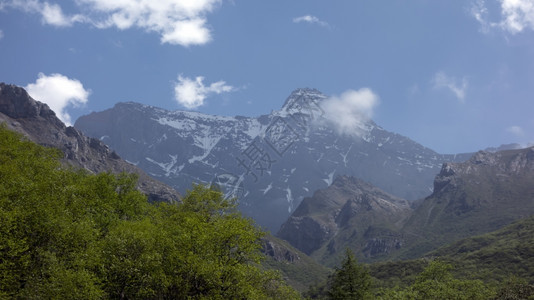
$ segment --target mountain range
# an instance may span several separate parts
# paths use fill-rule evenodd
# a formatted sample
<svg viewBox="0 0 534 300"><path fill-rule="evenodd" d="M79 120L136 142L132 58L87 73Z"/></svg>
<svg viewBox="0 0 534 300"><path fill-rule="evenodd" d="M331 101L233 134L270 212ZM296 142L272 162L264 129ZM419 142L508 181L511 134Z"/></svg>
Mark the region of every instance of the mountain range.
<svg viewBox="0 0 534 300"><path fill-rule="evenodd" d="M433 193L424 199L409 203L356 178L338 177L330 187L315 192L313 196L304 199L301 204L283 225L278 233L279 237L285 239L297 248L324 264L333 265L337 262L336 257L347 247L354 250L360 258L366 261L374 261L388 259L410 259L420 257L431 251L464 238L497 230L515 221L534 215L534 147L522 149L494 152L480 151L464 163L444 163L440 172L435 178Z"/></svg>
<svg viewBox="0 0 534 300"><path fill-rule="evenodd" d="M87 137L81 132L73 127L65 125L47 105L31 98L23 88L13 85L0 83L0 126L5 126L11 130L21 133L24 137L36 143L61 150L63 157L62 161L65 165L76 169L80 168L92 173L108 172L117 173L123 172L138 174L138 188L147 195L148 200L152 202L161 201L177 203L181 201L181 196L176 190L150 177L142 170L120 158L118 154L97 139ZM266 258L263 264L267 268L280 270L291 285L301 291L305 290L310 283L320 281L328 275L329 269L319 264L284 241L268 234L261 240L262 250Z"/></svg>
<svg viewBox="0 0 534 300"><path fill-rule="evenodd" d="M175 188L182 193L194 183L218 184L227 195L239 199L240 209L264 228L276 232L305 197L311 196L315 190L328 187L339 174L360 178L397 197L409 200L416 200L432 193L432 181L444 162L462 161L468 158L470 154L452 155L439 154L403 136L387 131L369 119L356 120L350 128L341 132L330 121L335 117L326 113L321 104L329 98L315 89L296 89L287 99L281 109L258 117L230 117L209 115L188 111L170 111L155 107L131 102L115 104L114 108L80 117L74 126L86 134L107 144L122 157L157 179Z"/></svg>
<svg viewBox="0 0 534 300"><path fill-rule="evenodd" d="M276 232L278 237L267 235L262 241L267 266L281 270L285 277L302 292L308 284L326 277L329 271L325 266L334 266L339 260L339 255L347 247L355 251L360 259L368 262L389 261L371 266L375 277L385 281L392 274L414 273L427 260L437 256L458 264L467 263L467 272L482 268L486 273L499 270L497 275L480 278L502 279L507 267L513 265L517 274L532 275L531 256L532 216L534 212L534 147L518 149L518 145L507 145L471 154L441 155L406 138L383 129L370 120L361 120L353 129L353 134L341 133L330 123L320 104L328 98L316 90L300 89L292 93L280 111L256 118L211 116L191 112L169 111L135 103L119 103L112 109L80 118L78 124L85 124L97 132L108 133L94 138L88 137L78 129L63 124L48 106L31 98L22 87L0 83L0 123L42 145L58 148L64 153L63 163L92 172L126 172L139 174L139 188L152 201L178 202L181 197L176 190L151 178L144 171L176 188L187 189L186 184L195 182L216 184L229 196L238 196L243 211L256 218L259 223ZM244 159L255 158L253 165L240 164ZM425 260L391 261L393 259L411 259L421 257ZM425 186L431 175L431 186ZM126 153L128 161L121 159Z"/></svg>

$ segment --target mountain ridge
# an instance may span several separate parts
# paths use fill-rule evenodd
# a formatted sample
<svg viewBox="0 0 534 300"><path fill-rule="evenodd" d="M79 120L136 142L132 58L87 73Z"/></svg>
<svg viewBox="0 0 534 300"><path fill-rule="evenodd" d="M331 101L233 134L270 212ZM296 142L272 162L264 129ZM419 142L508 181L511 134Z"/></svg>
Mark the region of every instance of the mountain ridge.
<svg viewBox="0 0 534 300"><path fill-rule="evenodd" d="M413 259L437 248L464 238L493 231L520 219L530 217L534 212L534 147L496 152L479 151L464 163L444 163L439 174L435 176L433 193L420 201L409 203L405 200L396 198L367 183L355 178L339 177L328 188L316 191L312 197L305 198L278 232L278 236L285 239L298 249L327 265L334 265L339 251L347 247L353 249L363 261L374 261L386 259Z"/></svg>
<svg viewBox="0 0 534 300"><path fill-rule="evenodd" d="M440 173L436 176L434 193L429 196L422 201L406 224L405 229L417 236L425 236L427 240L416 242L411 255L402 257L410 258L415 254L476 234L483 234L500 228L518 219L527 217L534 214L534 153L534 147L502 151L493 153L485 151L479 151L469 160L463 163L448 163L444 164Z"/></svg>
<svg viewBox="0 0 534 300"><path fill-rule="evenodd" d="M443 162L467 159L468 155L445 155L439 154L403 136L385 130L370 120L358 124L359 135L341 134L327 122L320 104L327 96L314 89L296 89L286 100L283 107L269 114L256 117L241 117L216 116L186 111L170 111L142 104L120 103L109 109L79 117L74 126L89 136L102 140L128 161L135 164L152 176L172 186L182 192L194 182L207 184L216 183L230 196L239 198L241 211L274 233L304 198L312 195L316 189L329 187L336 175L347 175L361 178L397 196L412 200L431 194L433 177L438 173Z"/></svg>

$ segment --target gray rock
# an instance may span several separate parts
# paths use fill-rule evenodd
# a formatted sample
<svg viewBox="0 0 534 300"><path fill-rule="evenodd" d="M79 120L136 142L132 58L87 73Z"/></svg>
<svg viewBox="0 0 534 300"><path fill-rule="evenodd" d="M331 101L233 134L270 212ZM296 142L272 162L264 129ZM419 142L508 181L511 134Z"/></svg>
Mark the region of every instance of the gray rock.
<svg viewBox="0 0 534 300"><path fill-rule="evenodd" d="M140 169L122 160L119 155L99 140L87 137L74 127L68 127L58 119L53 111L45 104L31 98L23 88L17 86L0 83L0 122L5 124L11 129L21 133L29 139L39 144L60 149L64 154L63 162L69 165L85 169L93 173L106 172L121 173L119 172L135 173L139 175L138 188L147 195L150 201L163 201L174 202L179 201L180 197L177 191L168 186L153 179Z"/></svg>

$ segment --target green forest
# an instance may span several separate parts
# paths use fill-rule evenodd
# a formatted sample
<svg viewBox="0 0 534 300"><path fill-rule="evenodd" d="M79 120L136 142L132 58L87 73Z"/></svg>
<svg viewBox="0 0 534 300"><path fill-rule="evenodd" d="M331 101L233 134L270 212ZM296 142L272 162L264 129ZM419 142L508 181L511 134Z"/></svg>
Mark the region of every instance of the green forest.
<svg viewBox="0 0 534 300"><path fill-rule="evenodd" d="M259 264L261 257L259 238L264 234L255 227L252 221L241 216L233 202L224 200L220 192L196 185L183 198L183 204L149 203L144 195L136 190L136 179L134 175L104 173L96 175L62 166L60 160L62 154L57 150L39 146L2 127L0 133L0 243L0 298L47 299L101 299L105 298L126 299L265 299L272 298L285 299L298 298L298 293L288 286L276 272L263 270Z"/></svg>
<svg viewBox="0 0 534 300"><path fill-rule="evenodd" d="M521 255L513 251L531 251L534 222L532 218L512 225L500 231L443 248L433 254L435 258L396 262L386 262L367 265L359 264L351 251L347 250L342 262L325 281L311 285L308 291L301 294L287 284L280 272L262 266L261 239L265 234L253 222L239 213L235 201L225 200L218 190L200 185L193 186L179 204L149 203L145 195L136 189L136 175L106 173L94 174L61 164L62 152L38 145L1 126L0 135L0 299L289 299L534 299L534 286L528 283L533 275L521 271L521 267L533 262L513 260ZM520 235L525 240L526 246L516 240Z"/></svg>

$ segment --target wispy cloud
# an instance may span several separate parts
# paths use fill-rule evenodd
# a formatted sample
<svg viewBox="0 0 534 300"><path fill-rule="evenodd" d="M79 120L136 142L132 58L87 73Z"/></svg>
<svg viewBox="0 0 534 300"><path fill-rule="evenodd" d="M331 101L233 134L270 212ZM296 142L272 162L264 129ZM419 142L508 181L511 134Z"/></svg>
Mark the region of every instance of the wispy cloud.
<svg viewBox="0 0 534 300"><path fill-rule="evenodd" d="M464 102L466 92L468 88L468 80L464 77L460 80L454 77L448 75L441 71L435 74L432 80L433 87L437 89L445 88L451 91L456 97L456 98L462 102Z"/></svg>
<svg viewBox="0 0 534 300"><path fill-rule="evenodd" d="M4 34L2 30L0 28L0 41L4 36Z"/></svg>
<svg viewBox="0 0 534 300"><path fill-rule="evenodd" d="M25 88L32 98L47 104L66 125L71 125L71 118L69 114L66 110L69 106L77 107L87 103L91 91L85 89L80 81L76 79L72 79L60 74L52 74L48 76L42 73L39 73L37 82L28 84Z"/></svg>
<svg viewBox="0 0 534 300"><path fill-rule="evenodd" d="M379 104L379 98L370 88L362 88L358 90L348 90L341 94L341 96L333 96L320 102L324 112L324 116L327 121L336 128L337 131L342 134L361 136L364 124L372 118L375 107Z"/></svg>
<svg viewBox="0 0 534 300"><path fill-rule="evenodd" d="M50 25L58 27L67 27L72 25L77 22L83 22L88 19L79 14L75 14L70 16L65 15L62 9L59 5L54 3L44 2L36 0L12 0L4 3L4 8L13 8L21 10L27 13L37 14L41 15L41 20L43 24Z"/></svg>
<svg viewBox="0 0 534 300"><path fill-rule="evenodd" d="M175 89L175 100L181 105L189 109L193 109L203 105L206 98L214 94L218 94L232 92L238 90L232 86L227 85L225 81L218 81L207 86L203 82L205 77L199 76L193 79L179 75L178 80L175 84L174 91Z"/></svg>
<svg viewBox="0 0 534 300"><path fill-rule="evenodd" d="M515 126L515 125L507 128L507 132L511 133L513 135L518 138L522 138L525 137L525 132L523 128L519 126Z"/></svg>
<svg viewBox="0 0 534 300"><path fill-rule="evenodd" d="M316 24L324 27L328 27L330 25L326 22L321 20L315 16L309 15L306 15L302 16L293 18L293 22L296 23L305 23Z"/></svg>
<svg viewBox="0 0 534 300"><path fill-rule="evenodd" d="M106 28L115 27L122 30L133 28L138 28L146 31L159 33L161 43L166 43L186 46L207 44L212 38L207 22L206 15L211 12L222 3L222 0L166 0L162 1L128 0L115 1L103 0L80 0L74 1L81 12L78 14L68 15L64 13L61 7L57 4L39 0L11 0L5 2L3 6L19 9L26 12L40 14L44 24L60 27L71 26L77 22L90 24L98 28Z"/></svg>
<svg viewBox="0 0 534 300"><path fill-rule="evenodd" d="M493 28L499 28L512 34L516 34L528 29L534 30L534 1L530 0L499 0L500 4L500 11L501 19L496 21L489 20L489 11L485 0L478 0L473 3L471 10L472 16L481 24L482 30L486 32Z"/></svg>

